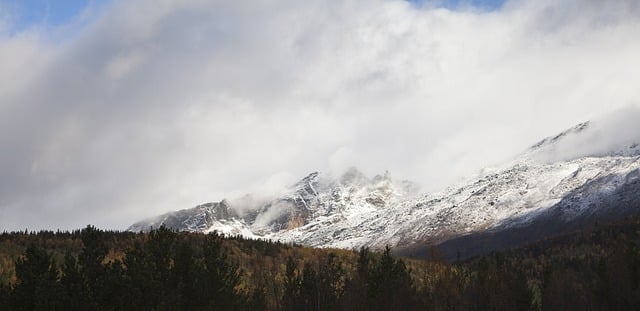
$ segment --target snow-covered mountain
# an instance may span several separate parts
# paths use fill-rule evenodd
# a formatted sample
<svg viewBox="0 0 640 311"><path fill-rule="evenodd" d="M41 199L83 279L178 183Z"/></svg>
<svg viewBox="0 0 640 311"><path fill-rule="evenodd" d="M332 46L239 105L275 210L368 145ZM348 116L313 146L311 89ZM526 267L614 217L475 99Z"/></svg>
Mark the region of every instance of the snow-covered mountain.
<svg viewBox="0 0 640 311"><path fill-rule="evenodd" d="M226 201L204 204L191 209L170 213L134 224L128 230L139 231L164 224L177 230L204 231L217 230L226 233L297 242L308 246L350 248L365 246L379 248L388 245L411 252L421 252L425 246L451 241L452 247L461 247L460 241L472 241L474 236L490 234L494 238L504 232L520 238L486 246L478 252L537 239L595 221L618 218L631 214L637 214L640 209L640 144L631 140L615 140L616 144L607 144L604 150L596 139L603 139L598 128L589 123L583 123L558 135L542 140L511 161L495 168L488 168L464 181L439 193L417 195L417 186L410 182L393 180L388 173L369 178L353 168L339 178L331 179L318 173L308 175L277 198L249 208L239 200L235 204ZM584 145L595 140L598 146Z"/></svg>
<svg viewBox="0 0 640 311"><path fill-rule="evenodd" d="M302 227L308 230L310 225L331 222L339 222L357 215L365 215L375 211L386 209L417 193L418 185L408 181L398 181L391 178L388 172L369 178L355 168L351 168L338 178L333 178L314 171L290 187L282 194L274 199L261 201L255 200L249 195L236 200L207 203L191 208L165 214L139 222L131 226L128 231L143 231L163 224L176 230L209 232L214 230L227 234L239 234L250 237L260 237L284 240L291 239L283 234Z"/></svg>

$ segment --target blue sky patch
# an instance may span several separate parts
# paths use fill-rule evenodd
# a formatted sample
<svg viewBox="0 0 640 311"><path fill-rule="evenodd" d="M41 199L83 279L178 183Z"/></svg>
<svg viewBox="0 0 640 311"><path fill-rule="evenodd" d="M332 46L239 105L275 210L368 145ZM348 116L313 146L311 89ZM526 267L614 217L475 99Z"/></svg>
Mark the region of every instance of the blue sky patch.
<svg viewBox="0 0 640 311"><path fill-rule="evenodd" d="M462 8L472 7L487 11L494 11L500 9L506 0L406 0L417 6L429 6L440 7L455 10Z"/></svg>
<svg viewBox="0 0 640 311"><path fill-rule="evenodd" d="M51 27L59 26L68 22L81 13L86 8L93 4L94 0L0 0L0 10L7 10L3 16L9 16L10 31L16 33L34 26Z"/></svg>
<svg viewBox="0 0 640 311"><path fill-rule="evenodd" d="M9 16L10 31L14 33L27 29L33 26L52 27L58 26L67 23L89 6L97 4L103 4L111 0L98 1L92 0L0 0L0 10L5 10L9 12L0 12L0 16ZM464 8L471 6L481 10L492 11L499 9L506 0L406 0L419 7L428 6L441 7L453 10Z"/></svg>

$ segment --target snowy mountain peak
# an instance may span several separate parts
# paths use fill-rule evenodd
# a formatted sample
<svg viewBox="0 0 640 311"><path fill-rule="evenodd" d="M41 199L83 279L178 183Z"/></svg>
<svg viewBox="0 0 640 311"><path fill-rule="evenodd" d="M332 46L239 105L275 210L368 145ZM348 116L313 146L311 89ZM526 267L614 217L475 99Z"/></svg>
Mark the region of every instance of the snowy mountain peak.
<svg viewBox="0 0 640 311"><path fill-rule="evenodd" d="M575 135L583 131L589 127L590 121L586 121L577 125L554 136L548 137L538 142L528 149L529 152L538 150L552 146L568 136Z"/></svg>
<svg viewBox="0 0 640 311"><path fill-rule="evenodd" d="M308 246L350 248L365 246L382 249L385 245L412 250L426 244L441 243L479 234L510 232L519 228L539 227L520 235L520 241L536 239L560 232L597 219L611 219L637 213L640 205L640 146L640 126L619 127L616 122L586 122L541 141L525 151L522 155L498 168L489 169L459 184L451 186L441 193L416 195L418 187L413 182L394 180L388 172L370 178L355 168L351 168L336 178L314 171L276 197L256 204L247 196L243 199L202 204L190 209L170 213L135 224L129 229L137 231L164 224L178 230L205 231L215 230L225 233L300 243ZM519 240L506 237L501 241L508 243Z"/></svg>
<svg viewBox="0 0 640 311"><path fill-rule="evenodd" d="M520 161L527 160L539 161L549 163L568 161L581 158L592 157L614 157L621 156L628 157L640 155L640 123L633 119L633 123L639 125L629 125L628 122L619 122L615 119L595 122L585 122L577 125L557 135L545 139L537 143L523 153L518 160Z"/></svg>
<svg viewBox="0 0 640 311"><path fill-rule="evenodd" d="M128 229L135 231L144 230L164 224L178 230L199 231L219 230L225 233L265 236L269 237L285 231L309 225L328 218L335 219L344 218L344 215L383 208L391 204L396 203L417 191L417 185L411 182L393 180L388 172L370 179L356 168L352 167L336 179L317 172L312 172L294 184L274 199L256 205L251 194L230 202L226 200L216 203L204 203L193 208L166 214L134 224Z"/></svg>
<svg viewBox="0 0 640 311"><path fill-rule="evenodd" d="M312 172L293 185L292 188L295 188L306 187L311 184L317 184L319 180L319 176L320 176L319 172Z"/></svg>

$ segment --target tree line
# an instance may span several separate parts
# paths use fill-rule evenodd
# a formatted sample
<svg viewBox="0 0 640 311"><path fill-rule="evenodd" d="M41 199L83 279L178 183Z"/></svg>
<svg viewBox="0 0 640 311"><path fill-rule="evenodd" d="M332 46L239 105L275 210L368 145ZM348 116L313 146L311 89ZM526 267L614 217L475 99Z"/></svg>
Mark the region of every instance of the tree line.
<svg viewBox="0 0 640 311"><path fill-rule="evenodd" d="M640 219L634 218L617 224L607 225L535 243L527 247L452 263L440 259L435 248L428 260L395 257L389 247L377 253L365 248L353 251L332 249L313 249L291 244L209 234L175 232L163 227L144 233L105 231L90 226L73 232L17 232L0 234L0 310L560 310L573 309L596 310L630 310L640 305Z"/></svg>

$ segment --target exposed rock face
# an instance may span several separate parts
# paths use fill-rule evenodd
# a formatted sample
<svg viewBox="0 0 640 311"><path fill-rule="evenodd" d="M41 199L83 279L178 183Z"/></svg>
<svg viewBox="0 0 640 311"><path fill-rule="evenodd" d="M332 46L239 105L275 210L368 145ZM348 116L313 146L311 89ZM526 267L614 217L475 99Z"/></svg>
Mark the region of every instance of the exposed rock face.
<svg viewBox="0 0 640 311"><path fill-rule="evenodd" d="M163 224L175 230L206 232L212 230L221 230L226 233L251 233L245 235L277 238L279 232L300 228L315 222L322 218L338 216L346 211L354 209L384 209L388 204L396 203L417 191L417 185L408 181L394 181L388 174L378 175L371 179L367 177L355 168L351 168L337 179L328 178L317 172L313 172L293 185L284 193L275 199L264 203L253 209L241 205L244 200L240 200L234 205L226 201L202 204L193 208L172 212L136 223L128 229L132 231L148 230ZM238 228L227 228L226 225L238 225Z"/></svg>
<svg viewBox="0 0 640 311"><path fill-rule="evenodd" d="M213 224L220 220L226 220L234 217L233 211L229 212L229 207L226 200L220 202L210 203L205 203L189 209L185 209L165 214L139 222L131 226L128 231L145 231L153 228L157 228L164 224L166 226L177 230L190 231L205 231L210 228Z"/></svg>
<svg viewBox="0 0 640 311"><path fill-rule="evenodd" d="M353 168L337 178L329 178L315 171L295 184L279 197L250 210L245 207L222 202L204 204L191 209L170 213L132 225L131 230L143 230L163 224L178 230L203 231L217 230L222 232L287 241L293 241L309 246L351 248L365 246L380 248L389 245L407 253L421 253L428 245L439 244L446 250L471 249L464 255L471 255L502 247L508 247L584 226L599 220L611 220L637 213L640 205L640 144L633 142L595 153L573 152L571 157L563 156L560 151L569 149L589 133L590 123L583 123L558 135L541 141L510 162L500 167L484 169L481 173L440 193L416 195L417 187L411 182L393 180L388 173L369 178Z"/></svg>

